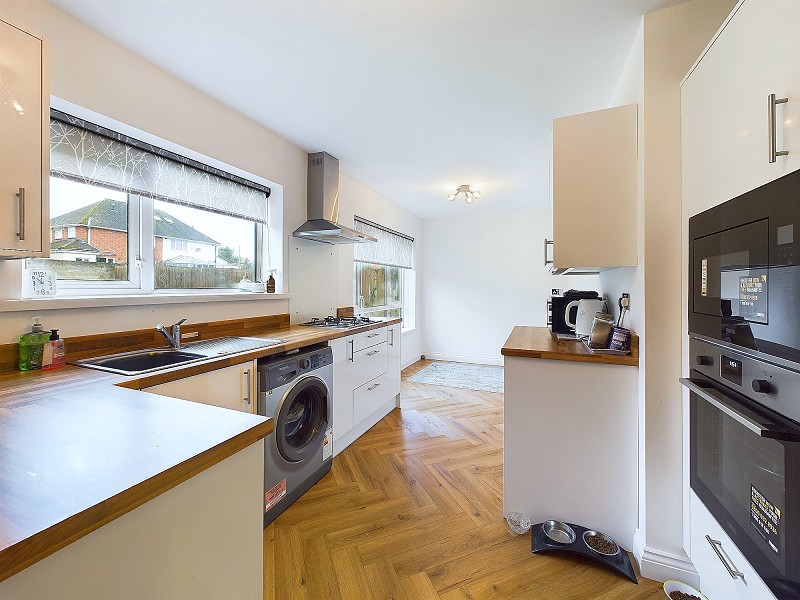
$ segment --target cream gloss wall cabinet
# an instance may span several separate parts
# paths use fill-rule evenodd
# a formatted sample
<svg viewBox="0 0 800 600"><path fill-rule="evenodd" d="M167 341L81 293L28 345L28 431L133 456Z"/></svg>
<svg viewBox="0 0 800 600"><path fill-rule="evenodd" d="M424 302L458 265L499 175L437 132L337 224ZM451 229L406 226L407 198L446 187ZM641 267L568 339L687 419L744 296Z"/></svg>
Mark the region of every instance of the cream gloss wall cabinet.
<svg viewBox="0 0 800 600"><path fill-rule="evenodd" d="M633 104L598 111L555 119L553 123L552 192L552 241L545 240L545 264L552 263L555 274L568 269L572 272L589 272L618 267L637 265L637 204L638 182L637 133L637 105ZM547 256L552 242L552 260Z"/></svg>
<svg viewBox="0 0 800 600"><path fill-rule="evenodd" d="M0 20L0 216L0 258L49 257L49 89L48 46L45 40Z"/></svg>
<svg viewBox="0 0 800 600"><path fill-rule="evenodd" d="M394 408L399 390L400 368L399 354L400 350L400 325L375 329L329 341L334 359L334 372L333 419L334 423L333 446L334 455L338 454L380 420Z"/></svg>
<svg viewBox="0 0 800 600"><path fill-rule="evenodd" d="M149 387L143 389L143 391L179 399L187 400L250 413L256 413L257 405L256 398L257 373L256 361L247 361L239 364Z"/></svg>
<svg viewBox="0 0 800 600"><path fill-rule="evenodd" d="M800 38L797 34L797 25L800 21L800 3L796 0L745 0L739 4L723 27L685 79L681 87L683 188L689 216L698 213L800 168L800 70L797 65L800 54Z"/></svg>

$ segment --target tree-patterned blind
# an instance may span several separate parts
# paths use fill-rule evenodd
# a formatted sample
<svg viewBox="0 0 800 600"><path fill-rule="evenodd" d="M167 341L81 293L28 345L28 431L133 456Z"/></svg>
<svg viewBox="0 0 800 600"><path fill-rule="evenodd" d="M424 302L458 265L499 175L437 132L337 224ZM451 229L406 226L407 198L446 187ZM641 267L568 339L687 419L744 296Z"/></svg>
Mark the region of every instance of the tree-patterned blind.
<svg viewBox="0 0 800 600"><path fill-rule="evenodd" d="M189 206L217 213L263 223L267 223L267 200L271 189L248 180L56 110L51 108L50 133L50 153L51 175L83 183L100 185L128 193L139 194L175 204Z"/></svg>

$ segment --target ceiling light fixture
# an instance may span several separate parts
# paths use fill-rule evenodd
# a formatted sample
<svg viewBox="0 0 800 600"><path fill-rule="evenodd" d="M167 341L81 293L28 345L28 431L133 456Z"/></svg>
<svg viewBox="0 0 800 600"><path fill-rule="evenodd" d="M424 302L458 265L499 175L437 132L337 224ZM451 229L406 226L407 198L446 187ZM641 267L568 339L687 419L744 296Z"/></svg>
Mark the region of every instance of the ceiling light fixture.
<svg viewBox="0 0 800 600"><path fill-rule="evenodd" d="M464 199L467 204L472 204L476 199L480 198L481 194L480 190L475 189L470 185L459 185L455 193L449 195L448 200L453 203L459 195L463 193L464 195Z"/></svg>

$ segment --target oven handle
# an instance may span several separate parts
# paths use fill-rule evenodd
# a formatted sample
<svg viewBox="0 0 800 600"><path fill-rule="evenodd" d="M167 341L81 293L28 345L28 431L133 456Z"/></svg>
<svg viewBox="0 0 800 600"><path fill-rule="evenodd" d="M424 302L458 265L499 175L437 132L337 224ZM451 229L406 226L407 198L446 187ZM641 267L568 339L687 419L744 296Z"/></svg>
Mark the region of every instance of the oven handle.
<svg viewBox="0 0 800 600"><path fill-rule="evenodd" d="M800 441L800 436L794 435L784 432L776 432L763 427L758 423L754 421L734 408L723 403L706 392L692 380L687 378L680 378L680 383L694 393L714 406L725 414L760 436L765 438L774 439L781 439L787 441L796 442Z"/></svg>

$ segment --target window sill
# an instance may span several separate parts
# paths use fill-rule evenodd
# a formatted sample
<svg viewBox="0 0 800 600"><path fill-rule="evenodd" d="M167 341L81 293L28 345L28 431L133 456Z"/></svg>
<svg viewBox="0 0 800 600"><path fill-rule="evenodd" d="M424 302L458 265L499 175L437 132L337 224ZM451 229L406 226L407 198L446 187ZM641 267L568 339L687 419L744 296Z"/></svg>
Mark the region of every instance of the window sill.
<svg viewBox="0 0 800 600"><path fill-rule="evenodd" d="M172 293L157 293L145 295L123 295L107 296L42 298L36 299L8 300L0 300L0 312L31 311L122 306L140 305L180 304L240 301L263 301L286 300L292 297L287 293L259 293L223 292L221 293L194 293L190 294Z"/></svg>

